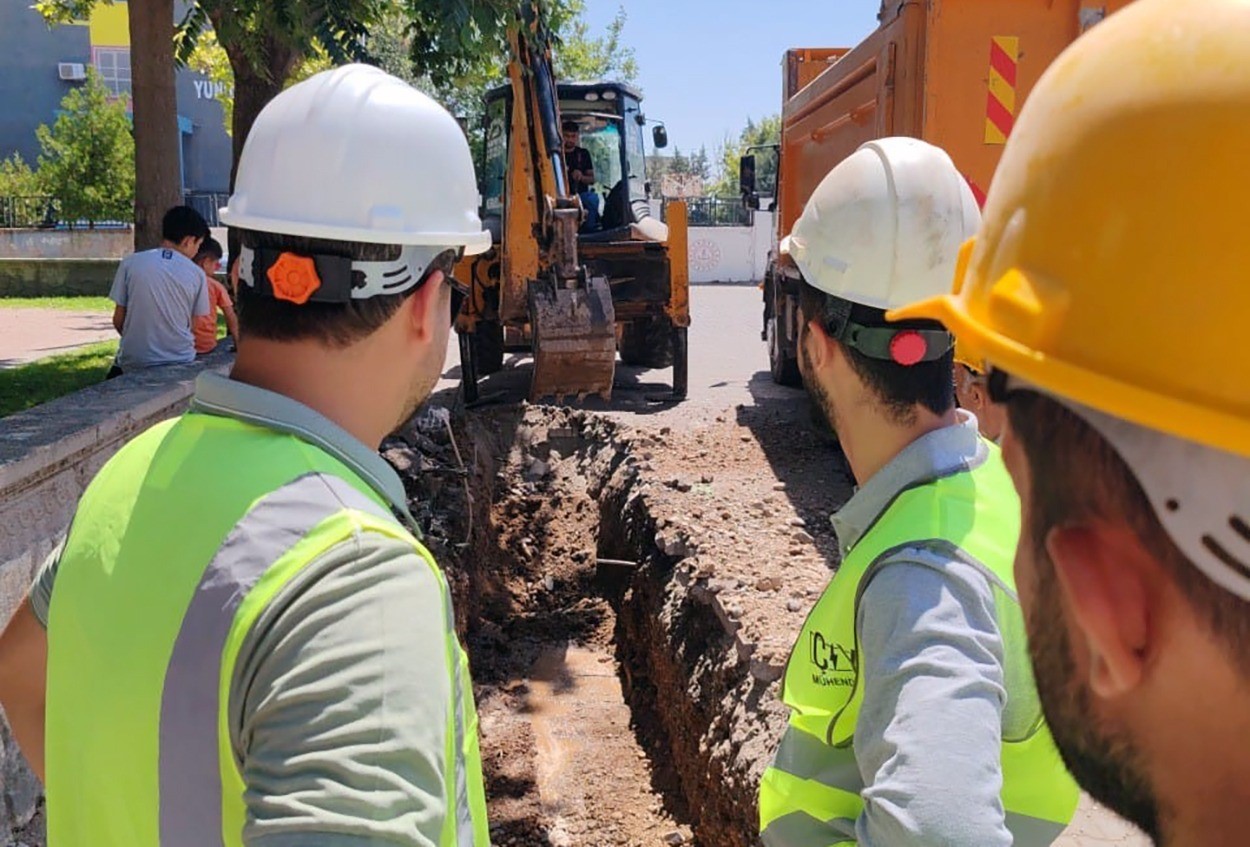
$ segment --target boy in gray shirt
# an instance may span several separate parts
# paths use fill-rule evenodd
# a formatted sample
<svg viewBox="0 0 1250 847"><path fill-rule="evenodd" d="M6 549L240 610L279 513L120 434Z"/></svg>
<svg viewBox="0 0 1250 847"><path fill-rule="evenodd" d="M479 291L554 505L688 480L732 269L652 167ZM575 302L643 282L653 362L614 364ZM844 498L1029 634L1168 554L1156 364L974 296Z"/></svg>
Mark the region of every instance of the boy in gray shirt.
<svg viewBox="0 0 1250 847"><path fill-rule="evenodd" d="M170 208L163 218L161 247L129 255L120 265L109 296L116 306L112 322L122 337L116 360L107 377L111 378L125 372L161 365L189 363L195 359L192 318L211 313L211 306L203 274L192 260L210 233L207 223L199 213L186 205Z"/></svg>

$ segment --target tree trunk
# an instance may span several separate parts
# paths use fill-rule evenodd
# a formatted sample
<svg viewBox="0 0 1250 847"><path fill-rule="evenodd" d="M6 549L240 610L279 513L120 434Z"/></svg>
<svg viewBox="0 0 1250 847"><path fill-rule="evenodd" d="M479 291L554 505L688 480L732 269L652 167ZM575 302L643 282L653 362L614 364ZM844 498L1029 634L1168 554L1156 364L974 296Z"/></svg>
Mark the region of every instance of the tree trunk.
<svg viewBox="0 0 1250 847"><path fill-rule="evenodd" d="M131 43L132 107L136 171L135 204L135 249L142 250L157 246L161 240L161 222L167 209L183 203L180 161L180 146L175 85L173 0L132 0L129 4L129 28Z"/></svg>
<svg viewBox="0 0 1250 847"><path fill-rule="evenodd" d="M283 90L286 82L299 60L299 55L270 38L266 47L268 67L266 72L259 72L242 56L231 55L231 63L234 74L234 97L232 129L233 158L230 183L233 192L243 147L252 127L263 108ZM237 255L241 246L237 229L231 227L228 233L228 251L231 256Z"/></svg>

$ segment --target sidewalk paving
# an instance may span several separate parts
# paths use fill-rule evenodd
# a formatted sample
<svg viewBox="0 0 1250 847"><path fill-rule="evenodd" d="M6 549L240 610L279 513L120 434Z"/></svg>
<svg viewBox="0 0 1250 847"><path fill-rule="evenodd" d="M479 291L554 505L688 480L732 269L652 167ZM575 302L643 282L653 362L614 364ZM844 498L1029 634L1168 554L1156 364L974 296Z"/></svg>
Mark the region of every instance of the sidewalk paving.
<svg viewBox="0 0 1250 847"><path fill-rule="evenodd" d="M108 313L85 311L68 311L48 309L24 309L0 309L0 369L10 368L54 355L69 352L84 346L118 338Z"/></svg>

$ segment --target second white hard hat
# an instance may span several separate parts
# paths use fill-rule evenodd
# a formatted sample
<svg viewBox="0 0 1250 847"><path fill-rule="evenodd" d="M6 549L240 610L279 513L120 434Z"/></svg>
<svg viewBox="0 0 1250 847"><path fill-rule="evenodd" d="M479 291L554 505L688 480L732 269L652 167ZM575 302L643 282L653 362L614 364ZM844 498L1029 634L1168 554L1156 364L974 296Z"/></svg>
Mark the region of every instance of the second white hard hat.
<svg viewBox="0 0 1250 847"><path fill-rule="evenodd" d="M478 194L470 147L457 121L437 102L400 80L372 66L349 65L320 73L282 92L263 109L248 136L240 160L235 189L220 217L226 225L260 232L348 242L361 242L405 246L414 265L452 248L474 255L490 249L491 241L478 216ZM352 291L352 299L386 292L380 276L378 284Z"/></svg>
<svg viewBox="0 0 1250 847"><path fill-rule="evenodd" d="M792 257L808 285L855 304L886 310L946 292L951 288L961 245L976 232L981 216L971 189L946 152L937 147L914 138L894 137L868 142L830 171L814 191L790 236L781 243L781 252Z"/></svg>

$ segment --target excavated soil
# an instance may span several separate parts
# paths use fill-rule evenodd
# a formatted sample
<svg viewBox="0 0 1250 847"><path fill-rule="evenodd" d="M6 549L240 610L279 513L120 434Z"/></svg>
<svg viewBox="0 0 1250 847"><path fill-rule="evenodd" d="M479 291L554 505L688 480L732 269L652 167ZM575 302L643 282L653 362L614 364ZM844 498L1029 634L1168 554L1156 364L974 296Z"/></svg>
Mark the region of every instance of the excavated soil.
<svg viewBox="0 0 1250 847"><path fill-rule="evenodd" d="M700 845L742 847L756 843L755 786L785 721L774 692L789 648L805 613L824 584L835 545L825 517L849 492L837 449L796 418L745 408L676 434L667 427L635 429L600 415L538 406L448 414L438 409L420 416L384 453L403 472L432 552L447 566L475 679L494 844L503 845Z"/></svg>

